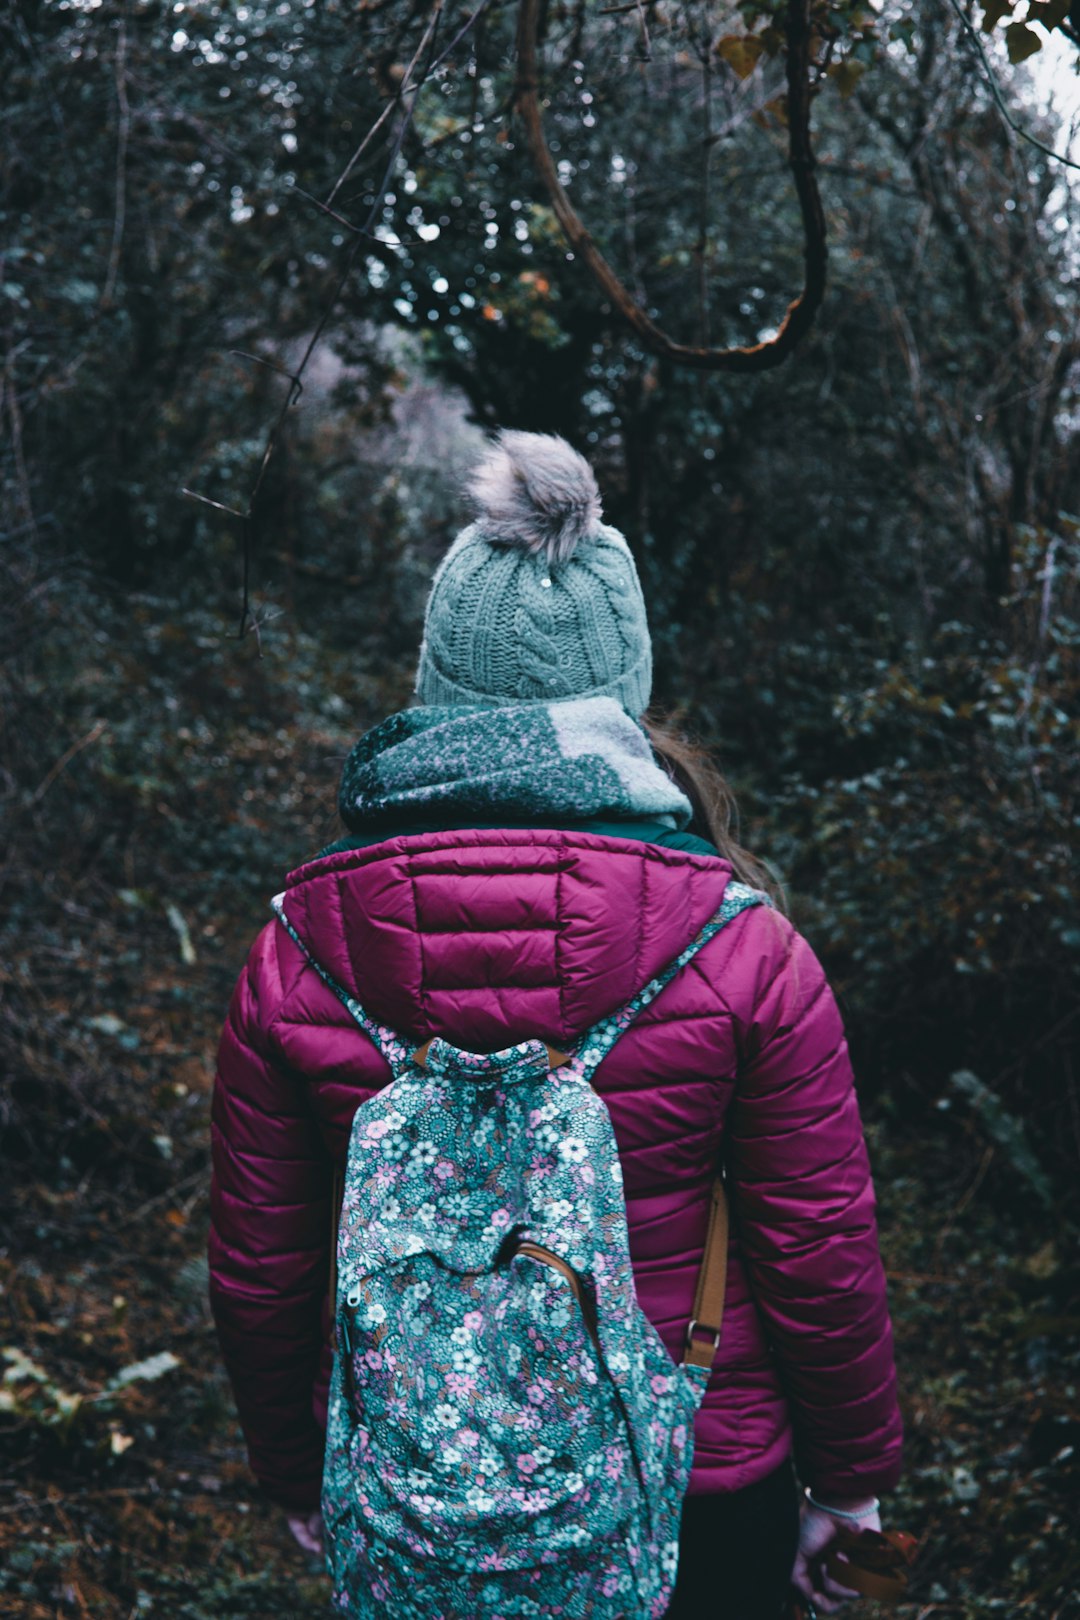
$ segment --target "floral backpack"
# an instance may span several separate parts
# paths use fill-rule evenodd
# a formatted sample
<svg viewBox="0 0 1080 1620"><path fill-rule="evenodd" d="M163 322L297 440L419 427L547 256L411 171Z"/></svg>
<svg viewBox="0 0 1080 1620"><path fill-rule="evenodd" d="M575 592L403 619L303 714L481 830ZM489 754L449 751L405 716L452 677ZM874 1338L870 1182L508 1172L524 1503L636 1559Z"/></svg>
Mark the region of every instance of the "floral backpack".
<svg viewBox="0 0 1080 1620"><path fill-rule="evenodd" d="M345 1172L336 1255L336 1332L322 1498L327 1555L337 1611L356 1620L509 1620L518 1616L658 1620L670 1603L676 1575L681 1508L691 1465L694 1420L719 1342L726 1267L727 1210L721 1181L714 1186L706 1249L682 1364L676 1365L637 1302L630 1258L620 1162L608 1110L589 1082L618 1037L696 952L740 911L765 902L764 894L730 880L722 906L672 964L562 1054L534 1038L489 1055L461 1051L438 1036L416 1048L374 1019L312 959L286 918L282 895L272 903L280 921L388 1061L394 1080L356 1111Z"/></svg>

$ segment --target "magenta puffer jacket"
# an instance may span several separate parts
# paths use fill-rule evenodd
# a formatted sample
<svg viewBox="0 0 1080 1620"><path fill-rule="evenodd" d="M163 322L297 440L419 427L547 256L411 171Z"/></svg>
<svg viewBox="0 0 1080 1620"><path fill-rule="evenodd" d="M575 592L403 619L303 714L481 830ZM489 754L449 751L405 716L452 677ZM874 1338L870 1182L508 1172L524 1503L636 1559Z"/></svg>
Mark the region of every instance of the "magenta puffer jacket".
<svg viewBox="0 0 1080 1620"><path fill-rule="evenodd" d="M680 1360L703 1247L709 1189L719 1159L726 1163L733 1208L727 1308L716 1366L696 1426L691 1494L733 1491L770 1473L794 1446L800 1475L823 1498L881 1492L898 1479L902 1431L869 1168L840 1017L815 955L782 915L761 906L742 913L688 963L622 1037L596 1073L595 1086L609 1106L625 1175L631 1250L640 1305ZM402 836L309 863L288 877L286 913L316 959L379 1020L420 1043L438 1033L465 1050L492 1051L533 1036L562 1049L672 961L719 906L732 869L721 859L621 837L552 829L470 829ZM236 989L222 1039L213 1108L211 1298L255 1474L271 1499L296 1510L314 1508L319 1498L329 1351L327 1302L332 1164L343 1164L354 1110L390 1079L387 1064L276 920L260 934Z"/></svg>

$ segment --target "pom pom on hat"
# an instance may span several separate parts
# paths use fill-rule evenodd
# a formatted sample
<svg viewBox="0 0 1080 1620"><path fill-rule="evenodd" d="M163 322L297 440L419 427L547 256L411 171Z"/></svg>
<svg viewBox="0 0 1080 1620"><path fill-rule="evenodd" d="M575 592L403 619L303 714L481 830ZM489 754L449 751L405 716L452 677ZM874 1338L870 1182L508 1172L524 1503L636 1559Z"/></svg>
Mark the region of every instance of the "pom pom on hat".
<svg viewBox="0 0 1080 1620"><path fill-rule="evenodd" d="M506 429L487 447L468 485L479 515L456 538L436 569L428 599L414 692L422 705L497 704L581 697L612 696L636 719L651 701L652 656L645 604L630 548L619 531L602 522L599 491L590 464L559 436Z"/></svg>
<svg viewBox="0 0 1080 1620"><path fill-rule="evenodd" d="M549 566L567 562L580 542L594 533L601 518L601 503L596 478L587 461L561 436L504 429L477 464L468 485L485 538L492 544L519 548L534 554L545 552Z"/></svg>

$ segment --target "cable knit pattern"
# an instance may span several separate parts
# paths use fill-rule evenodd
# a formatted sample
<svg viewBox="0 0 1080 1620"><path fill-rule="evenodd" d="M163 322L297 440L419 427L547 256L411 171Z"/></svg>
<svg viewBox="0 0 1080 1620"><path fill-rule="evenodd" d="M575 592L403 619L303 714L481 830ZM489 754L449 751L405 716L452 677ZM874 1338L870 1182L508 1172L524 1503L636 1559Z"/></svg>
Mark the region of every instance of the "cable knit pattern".
<svg viewBox="0 0 1080 1620"><path fill-rule="evenodd" d="M630 548L617 529L600 523L563 561L549 564L543 555L489 540L479 522L461 531L436 571L429 596L415 691L421 703L437 706L459 703L499 704L565 696L612 696L635 718L647 708L651 696L652 658L645 605Z"/></svg>
<svg viewBox="0 0 1080 1620"><path fill-rule="evenodd" d="M623 661L632 669L647 655L651 657L648 632L640 586L635 573L632 590L625 589L625 555L630 556L629 547L619 531L606 528L601 531L601 538L609 543L599 545L585 553L582 560L585 568L603 587L602 596L612 613L617 631L623 642Z"/></svg>
<svg viewBox="0 0 1080 1620"><path fill-rule="evenodd" d="M682 968L601 1062L593 1083L609 1110L623 1171L637 1299L675 1361L680 1356L705 1238L710 1183L719 1157L727 1166L733 1212L725 1325L713 1374L696 1421L691 1494L731 1491L766 1477L794 1445L801 1476L820 1498L881 1493L899 1477L901 1432L884 1277L877 1245L872 1185L841 1019L817 959L786 919L763 906L740 915ZM723 860L626 838L547 828L492 828L405 835L314 861L288 877L284 906L305 947L378 1021L418 1043L439 1035L460 1049L488 1054L536 1038L563 1050L669 964L720 906L731 870ZM254 1469L272 1499L301 1510L319 1502L329 1351L324 1313L329 1259L331 1169L343 1163L354 1112L390 1081L388 1064L276 920L259 936L235 992L221 1044L213 1106L212 1303Z"/></svg>

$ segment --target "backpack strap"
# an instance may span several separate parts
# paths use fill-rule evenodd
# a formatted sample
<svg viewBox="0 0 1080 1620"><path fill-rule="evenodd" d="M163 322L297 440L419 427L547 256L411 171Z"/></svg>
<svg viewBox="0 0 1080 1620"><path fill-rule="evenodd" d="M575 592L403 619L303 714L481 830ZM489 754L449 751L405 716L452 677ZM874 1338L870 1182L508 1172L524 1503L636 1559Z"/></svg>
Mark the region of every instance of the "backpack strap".
<svg viewBox="0 0 1080 1620"><path fill-rule="evenodd" d="M324 967L315 957L288 919L284 907L285 894L281 893L273 897L271 906L279 921L302 953L308 963L348 1011L355 1021L368 1035L387 1061L396 1080L413 1066L415 1048L395 1031L375 1020L364 1008Z"/></svg>
<svg viewBox="0 0 1080 1620"><path fill-rule="evenodd" d="M570 1062L582 1079L590 1083L597 1067L641 1010L658 996L679 970L711 939L742 911L770 902L767 895L736 880L730 880L720 907L673 962L621 1007L587 1032L576 1044ZM712 1182L704 1251L696 1286L693 1313L687 1329L682 1360L683 1366L711 1370L719 1346L726 1294L729 1229L729 1208L722 1170Z"/></svg>
<svg viewBox="0 0 1080 1620"><path fill-rule="evenodd" d="M728 1242L729 1238L729 1210L723 1174L713 1180L704 1251L698 1276L692 1317L687 1327L682 1364L711 1370L719 1347L726 1295Z"/></svg>
<svg viewBox="0 0 1080 1620"><path fill-rule="evenodd" d="M693 956L743 910L771 902L766 894L734 879L727 884L721 906L683 951L630 999L583 1034L568 1054L539 1042L530 1043L543 1051L550 1069L564 1066L590 1086L597 1068L639 1013L650 1004ZM725 1301L729 1214L722 1171L712 1183L705 1247L684 1348L683 1365L707 1369L712 1366L719 1343ZM392 1029L379 1023L318 962L286 917L283 893L273 898L271 908L310 964L386 1058L395 1080L414 1066L425 1066L433 1054L443 1049L468 1059L474 1054L458 1054L437 1036L415 1048ZM331 1200L331 1233L330 1300L336 1300L336 1243L343 1179L336 1171ZM498 1064L520 1049L510 1048L504 1053L487 1055Z"/></svg>
<svg viewBox="0 0 1080 1620"><path fill-rule="evenodd" d="M330 1209L330 1235L328 1287L328 1296L332 1310L336 1310L337 1302L337 1251L339 1231L344 1192L345 1172L343 1165L334 1163L332 1167Z"/></svg>

